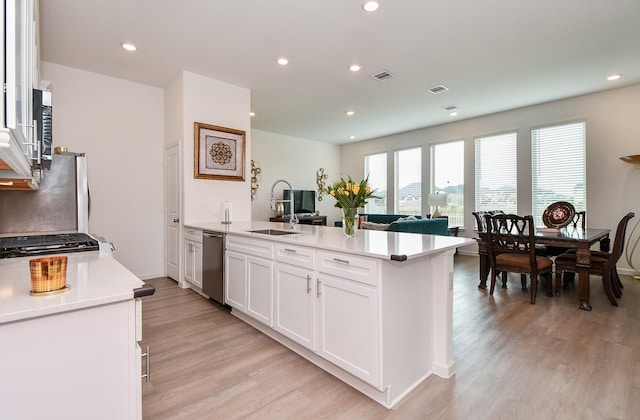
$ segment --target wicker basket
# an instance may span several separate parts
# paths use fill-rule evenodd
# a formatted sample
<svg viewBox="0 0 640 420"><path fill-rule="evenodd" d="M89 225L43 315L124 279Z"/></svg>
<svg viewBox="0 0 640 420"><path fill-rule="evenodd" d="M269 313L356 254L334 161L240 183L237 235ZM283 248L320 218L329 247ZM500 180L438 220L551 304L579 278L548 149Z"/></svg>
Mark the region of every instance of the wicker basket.
<svg viewBox="0 0 640 420"><path fill-rule="evenodd" d="M55 257L50 257L34 259L30 260L30 265L32 292L39 293L54 291L65 287L66 278L67 256L57 256Z"/></svg>

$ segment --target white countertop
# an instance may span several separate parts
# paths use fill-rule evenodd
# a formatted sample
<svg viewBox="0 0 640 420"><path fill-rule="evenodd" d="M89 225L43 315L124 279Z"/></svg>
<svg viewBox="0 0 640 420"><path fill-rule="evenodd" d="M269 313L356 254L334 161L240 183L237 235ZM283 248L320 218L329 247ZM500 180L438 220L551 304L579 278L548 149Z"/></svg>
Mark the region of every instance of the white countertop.
<svg viewBox="0 0 640 420"><path fill-rule="evenodd" d="M69 290L58 294L43 296L30 296L31 287L29 261L32 257L0 259L0 324L10 322L126 300L133 299L134 289L145 285L142 281L118 262L112 256L102 254L98 251L57 254L68 256L66 284L70 286Z"/></svg>
<svg viewBox="0 0 640 420"><path fill-rule="evenodd" d="M423 234L369 230L358 230L355 237L349 238L344 235L341 228L324 226L298 224L292 230L288 223L253 221L226 223L207 222L186 224L184 228L190 228L252 237L274 241L313 247L385 259L411 259L472 244L476 241L468 238ZM250 232L261 229L272 229L297 232L290 235L271 235Z"/></svg>

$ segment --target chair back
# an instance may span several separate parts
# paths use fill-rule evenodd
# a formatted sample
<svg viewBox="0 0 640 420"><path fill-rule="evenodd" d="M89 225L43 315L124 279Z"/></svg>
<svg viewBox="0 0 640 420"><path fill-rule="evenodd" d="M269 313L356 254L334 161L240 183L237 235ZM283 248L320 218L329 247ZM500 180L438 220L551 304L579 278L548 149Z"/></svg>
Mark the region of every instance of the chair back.
<svg viewBox="0 0 640 420"><path fill-rule="evenodd" d="M634 212L630 212L623 217L617 226L616 233L613 246L610 255L605 264L604 268L605 270L612 269L616 264L623 252L624 244L625 240L626 230L629 220L635 216Z"/></svg>
<svg viewBox="0 0 640 420"><path fill-rule="evenodd" d="M488 253L491 261L494 261L496 256L505 253L528 255L531 267L536 267L535 243L533 221L533 216L529 215L525 216L520 216L512 214L503 214L491 215L485 214L488 238L490 239L490 243L488 247Z"/></svg>
<svg viewBox="0 0 640 420"><path fill-rule="evenodd" d="M571 226L575 229L579 228L580 226L583 231L586 227L586 211L582 211L578 212L575 212L575 214L573 218L570 223L570 227Z"/></svg>
<svg viewBox="0 0 640 420"><path fill-rule="evenodd" d="M493 210L491 211L482 211L472 212L472 213L476 220L477 227L478 233L483 233L487 231L487 223L484 215L491 215L504 214L504 212L500 210Z"/></svg>

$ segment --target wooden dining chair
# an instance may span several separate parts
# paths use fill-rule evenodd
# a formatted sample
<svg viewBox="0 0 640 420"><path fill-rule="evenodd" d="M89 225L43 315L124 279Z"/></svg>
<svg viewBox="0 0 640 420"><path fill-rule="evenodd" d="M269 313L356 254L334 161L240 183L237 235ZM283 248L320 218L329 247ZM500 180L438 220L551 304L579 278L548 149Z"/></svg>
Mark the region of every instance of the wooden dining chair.
<svg viewBox="0 0 640 420"><path fill-rule="evenodd" d="M498 271L520 273L522 288L526 292L526 274L531 278L531 304L535 304L537 291L538 275L544 276L547 289L547 295L552 296L551 287L553 261L549 258L536 254L533 218L531 215L521 216L511 214L509 215L485 215L488 237L489 237L488 252L491 269L491 283L489 295L493 295Z"/></svg>
<svg viewBox="0 0 640 420"><path fill-rule="evenodd" d="M610 302L613 306L618 306L617 298L622 296L622 286L616 270L616 265L623 252L626 230L629 220L636 215L631 212L623 217L618 224L613 246L611 252L596 251L592 251L591 256L591 265L589 270L590 274L602 276L603 287ZM580 270L577 264L577 254L572 252L567 252L556 257L555 262L555 288L557 293L560 289L562 281L562 274L568 272L576 273Z"/></svg>

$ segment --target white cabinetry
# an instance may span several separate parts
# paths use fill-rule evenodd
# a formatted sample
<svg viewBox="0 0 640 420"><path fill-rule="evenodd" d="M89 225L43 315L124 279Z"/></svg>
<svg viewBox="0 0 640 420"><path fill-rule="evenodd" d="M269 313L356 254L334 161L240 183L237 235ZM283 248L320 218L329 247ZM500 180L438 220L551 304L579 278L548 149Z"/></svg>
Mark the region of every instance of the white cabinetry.
<svg viewBox="0 0 640 420"><path fill-rule="evenodd" d="M314 250L307 248L287 246L280 244L275 244L276 250L274 269L274 329L285 336L310 350L315 351L316 347L316 290L315 255Z"/></svg>
<svg viewBox="0 0 640 420"><path fill-rule="evenodd" d="M247 313L258 320L269 326L272 326L273 301L272 294L272 270L273 262L264 258L252 257L247 257Z"/></svg>
<svg viewBox="0 0 640 420"><path fill-rule="evenodd" d="M271 327L273 316L273 296L272 289L273 285L272 268L273 246L270 241L227 235L225 258L225 302L232 307L246 313L261 322Z"/></svg>
<svg viewBox="0 0 640 420"><path fill-rule="evenodd" d="M195 229L186 229L184 235L184 280L189 283L190 287L200 291L202 290L202 231Z"/></svg>
<svg viewBox="0 0 640 420"><path fill-rule="evenodd" d="M375 260L342 254L325 252L318 252L318 347L317 352L321 356L366 382L377 387L380 383L380 321L378 301L378 268Z"/></svg>
<svg viewBox="0 0 640 420"><path fill-rule="evenodd" d="M2 357L0 363L3 379L0 383L0 419L141 419L141 364L137 340L141 339L141 321L135 318L142 312L135 309L141 302L130 300L45 316L0 325L0 336L2 340Z"/></svg>
<svg viewBox="0 0 640 420"><path fill-rule="evenodd" d="M0 45L3 64L0 68L3 86L2 93L3 99L0 103L0 158L11 170L0 171L0 178L30 178L32 174L29 160L33 152L34 130L33 132L32 89L38 85L38 25L37 21L38 11L38 4L36 0L4 0L2 13L3 22L2 41Z"/></svg>
<svg viewBox="0 0 640 420"><path fill-rule="evenodd" d="M316 317L315 313L316 303L316 287L315 272L277 262L274 266L274 304L275 310L274 329L299 344L313 351L316 349Z"/></svg>

